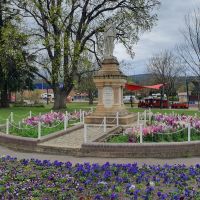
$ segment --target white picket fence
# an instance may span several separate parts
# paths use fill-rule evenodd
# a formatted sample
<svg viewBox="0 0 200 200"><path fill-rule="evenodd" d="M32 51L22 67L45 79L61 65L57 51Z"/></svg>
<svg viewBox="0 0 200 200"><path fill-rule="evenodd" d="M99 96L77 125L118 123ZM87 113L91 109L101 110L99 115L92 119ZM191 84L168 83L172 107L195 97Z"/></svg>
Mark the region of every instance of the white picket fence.
<svg viewBox="0 0 200 200"><path fill-rule="evenodd" d="M84 124L85 119L85 115L86 111L80 109L79 121L78 123L76 118L75 120L71 119L70 118L71 114L66 111L64 116L64 120L62 121L61 121L52 127L46 126L40 122L35 126L29 127L21 127L22 123L24 120L23 118L21 122L20 120L17 125L14 121L14 116L23 117L26 119L26 118L30 118L34 116L32 115L38 116L31 111L29 113L22 116L17 115L12 112L10 114L6 120L4 119L0 120L3 122L4 120L5 128L5 133L8 134L10 133L10 128L13 127L19 130L25 129L23 130L37 129L38 137L36 138L41 139L42 132L42 128L54 128L58 126L62 123L63 123L64 129L64 131L66 131L68 127L69 123L69 121L75 121L77 122L71 125L82 124ZM94 112L93 111L93 108L91 108L90 113ZM39 113L39 117L40 115L41 117L41 113ZM51 113L53 112L52 110ZM75 112L76 114L76 111Z"/></svg>
<svg viewBox="0 0 200 200"><path fill-rule="evenodd" d="M93 130L88 127L98 127L95 131L95 133L99 132L100 133L106 133L108 125L107 122L107 118L105 117L103 117L102 123L99 125L98 123L97 125L93 124L85 124L84 122L84 132L83 130L84 138L84 143L87 143L87 140L88 130L90 130L90 132L94 132ZM114 125L119 126L119 112L117 112L115 117L114 117L113 121L109 121L109 125L113 124L112 125L112 126ZM103 131L101 130L102 128L103 130Z"/></svg>
<svg viewBox="0 0 200 200"><path fill-rule="evenodd" d="M153 114L151 110L152 109L148 109L141 113L139 111L137 114L137 125L135 126L138 126L140 131L139 130L140 134L139 138L140 144L144 143L143 140L143 128L146 127L148 121L150 123L152 119ZM98 132L102 134L103 133L101 132L106 133L107 128L106 117L104 117L101 124L99 125L98 129L95 130L95 132ZM191 129L195 129L193 128L192 128L190 123L188 123L186 128L184 128L173 133L169 133L169 134L173 134L185 130L183 129L187 129L188 135L188 140L186 141L190 142L191 140ZM84 124L84 143L87 143L87 138L89 126L95 126L91 124ZM116 126L119 126L119 112L118 114L117 112L116 117L114 120L116 119ZM102 127L103 129L103 131L99 131ZM90 130L91 132L93 131L91 130ZM162 133L165 134L167 133Z"/></svg>
<svg viewBox="0 0 200 200"><path fill-rule="evenodd" d="M187 134L188 132L187 137L188 135L187 140L187 142L190 142L191 140L191 130L195 128L191 128L191 124L189 124L191 123L187 124L187 127L176 131L175 132L165 133L158 133L162 135L168 135L166 134L170 135L175 134L179 132L183 131L187 129ZM139 136L140 140L140 144L144 143L143 142L143 135L144 137L143 132L144 125L142 124L139 125L140 129L139 127L140 131L140 138Z"/></svg>

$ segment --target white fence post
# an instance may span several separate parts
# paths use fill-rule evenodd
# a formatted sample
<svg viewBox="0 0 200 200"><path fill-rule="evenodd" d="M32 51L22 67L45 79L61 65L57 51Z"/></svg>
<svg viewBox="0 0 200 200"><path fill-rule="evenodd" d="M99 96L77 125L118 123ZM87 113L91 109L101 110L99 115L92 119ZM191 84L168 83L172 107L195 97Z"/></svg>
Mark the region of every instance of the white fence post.
<svg viewBox="0 0 200 200"><path fill-rule="evenodd" d="M119 125L119 112L117 112L116 117L116 123L118 127Z"/></svg>
<svg viewBox="0 0 200 200"><path fill-rule="evenodd" d="M31 119L32 115L32 111L29 112L29 116Z"/></svg>
<svg viewBox="0 0 200 200"><path fill-rule="evenodd" d="M82 122L82 110L80 108L79 118L80 116L80 122Z"/></svg>
<svg viewBox="0 0 200 200"><path fill-rule="evenodd" d="M9 134L9 119L6 119L6 134Z"/></svg>
<svg viewBox="0 0 200 200"><path fill-rule="evenodd" d="M84 143L87 143L87 124L84 124Z"/></svg>
<svg viewBox="0 0 200 200"><path fill-rule="evenodd" d="M149 123L151 120L151 109L149 109Z"/></svg>
<svg viewBox="0 0 200 200"><path fill-rule="evenodd" d="M39 120L38 127L38 139L41 139L41 122Z"/></svg>
<svg viewBox="0 0 200 200"><path fill-rule="evenodd" d="M85 122L85 111L83 111L82 114L82 121L84 125Z"/></svg>
<svg viewBox="0 0 200 200"><path fill-rule="evenodd" d="M146 125L147 113L145 109L144 114L144 125Z"/></svg>
<svg viewBox="0 0 200 200"><path fill-rule="evenodd" d="M14 116L12 111L10 115L11 121L12 124L14 120Z"/></svg>
<svg viewBox="0 0 200 200"><path fill-rule="evenodd" d="M189 122L188 127L188 142L192 141L191 140L191 126Z"/></svg>
<svg viewBox="0 0 200 200"><path fill-rule="evenodd" d="M68 116L66 114L64 117L64 129L66 132L68 125Z"/></svg>
<svg viewBox="0 0 200 200"><path fill-rule="evenodd" d="M93 107L91 107L91 111L93 114Z"/></svg>
<svg viewBox="0 0 200 200"><path fill-rule="evenodd" d="M104 117L103 124L103 130L105 134L106 131L106 117Z"/></svg>
<svg viewBox="0 0 200 200"><path fill-rule="evenodd" d="M21 129L21 123L20 120L18 124L20 129Z"/></svg>
<svg viewBox="0 0 200 200"><path fill-rule="evenodd" d="M137 120L137 124L139 127L140 121L140 113L138 111L137 115L138 113Z"/></svg>
<svg viewBox="0 0 200 200"><path fill-rule="evenodd" d="M140 144L144 143L143 142L143 128L141 123L140 125Z"/></svg>

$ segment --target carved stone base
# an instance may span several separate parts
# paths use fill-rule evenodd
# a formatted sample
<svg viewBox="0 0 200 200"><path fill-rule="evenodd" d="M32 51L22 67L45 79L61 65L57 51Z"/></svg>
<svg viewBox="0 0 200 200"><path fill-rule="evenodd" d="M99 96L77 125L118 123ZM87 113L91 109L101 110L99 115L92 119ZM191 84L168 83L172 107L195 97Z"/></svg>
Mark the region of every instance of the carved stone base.
<svg viewBox="0 0 200 200"><path fill-rule="evenodd" d="M85 118L85 123L88 124L101 124L105 116L107 120L107 124L116 124L116 115L118 112L119 116L119 124L122 125L130 124L134 122L135 118L133 114L129 114L124 105L123 100L123 88L125 88L125 85L127 81L126 79L127 77L121 72L119 68L119 64L116 58L112 57L113 58L105 59L102 63L101 69L95 74L94 79L95 84L98 90L98 103L95 111L92 115Z"/></svg>

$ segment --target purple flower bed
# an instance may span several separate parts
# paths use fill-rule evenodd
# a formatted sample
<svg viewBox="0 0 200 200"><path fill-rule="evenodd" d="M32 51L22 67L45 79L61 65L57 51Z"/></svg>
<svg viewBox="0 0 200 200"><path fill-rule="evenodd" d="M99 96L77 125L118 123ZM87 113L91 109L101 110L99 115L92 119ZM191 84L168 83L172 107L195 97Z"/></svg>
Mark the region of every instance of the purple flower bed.
<svg viewBox="0 0 200 200"><path fill-rule="evenodd" d="M47 160L42 161L33 159L27 160L18 160L9 156L0 158L0 199L44 199L83 200L113 200L117 199L121 200L132 199L136 200L142 199L146 200L155 199L161 200L170 199L175 200L188 199L200 199L200 165L198 164L194 166L187 167L184 165L167 165L162 166L158 165L154 165L150 166L146 165L139 167L136 163L132 164L114 164L106 163L102 165L85 163L81 164L77 163L74 167L70 162L63 163L58 161L52 163Z"/></svg>

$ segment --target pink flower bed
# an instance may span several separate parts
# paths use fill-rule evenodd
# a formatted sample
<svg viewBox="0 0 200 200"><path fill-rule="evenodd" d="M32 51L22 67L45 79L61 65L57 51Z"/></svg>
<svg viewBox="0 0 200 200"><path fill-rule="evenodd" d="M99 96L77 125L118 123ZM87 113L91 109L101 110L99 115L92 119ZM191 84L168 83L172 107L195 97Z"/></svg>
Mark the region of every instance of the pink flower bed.
<svg viewBox="0 0 200 200"><path fill-rule="evenodd" d="M36 116L30 117L26 119L23 121L25 125L33 126L37 126L40 121L43 124L51 126L52 125L61 122L65 121L64 120L65 114L61 112L53 112L51 113L47 113L40 116ZM80 118L80 112L75 112L71 113L68 113L68 120L79 120ZM85 112L85 116L86 116L91 113L89 112Z"/></svg>
<svg viewBox="0 0 200 200"><path fill-rule="evenodd" d="M145 127L143 127L143 135L146 136L150 134L166 133L175 132L180 129L186 128L189 123L190 123L192 128L199 129L200 129L200 118L199 118L195 116L188 116L182 115L178 116L176 115L172 115L154 114L153 117L152 124L150 124ZM128 128L125 130L125 134L132 135L136 136L138 138L140 134L140 128L137 126L132 128Z"/></svg>
<svg viewBox="0 0 200 200"><path fill-rule="evenodd" d="M49 125L51 126L52 124L57 122L64 121L64 114L60 112L52 112L54 113L50 113L44 114L40 116L36 116L30 117L24 120L24 122L25 124L30 126L34 126L38 125L39 122L43 123L41 124Z"/></svg>

